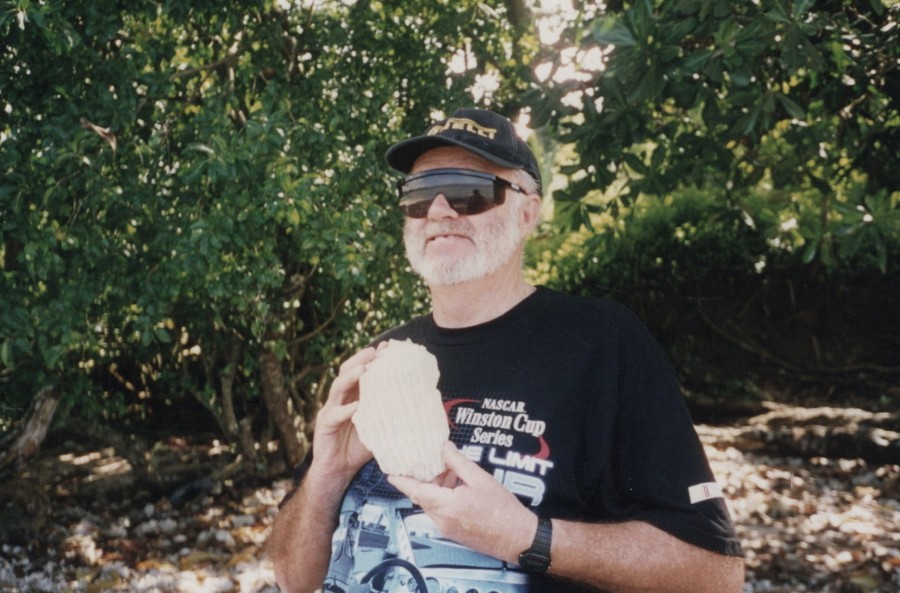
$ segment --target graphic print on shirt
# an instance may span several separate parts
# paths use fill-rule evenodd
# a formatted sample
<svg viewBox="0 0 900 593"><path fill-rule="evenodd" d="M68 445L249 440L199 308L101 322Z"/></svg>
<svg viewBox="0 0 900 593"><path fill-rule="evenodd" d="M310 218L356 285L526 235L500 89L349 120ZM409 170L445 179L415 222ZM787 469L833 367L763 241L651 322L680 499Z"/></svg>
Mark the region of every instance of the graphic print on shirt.
<svg viewBox="0 0 900 593"><path fill-rule="evenodd" d="M554 466L550 458L550 449L544 437L546 421L529 417L525 402L508 399L486 397L480 400L470 399L457 399L444 402L451 428L451 438L466 457L493 472L494 477L520 498L525 505L532 507L539 506L546 490L546 475Z"/></svg>
<svg viewBox="0 0 900 593"><path fill-rule="evenodd" d="M373 460L357 474L342 501L338 526L333 535L331 564L322 590L328 592L416 592L481 590L502 593L525 593L529 591L529 577L516 566L471 550L443 537L432 520L417 506L390 485ZM444 404L451 430L451 439L469 459L479 464L528 506L537 507L544 497L546 476L554 469L550 448L545 438L546 422L530 416L526 403L512 397L468 396L445 398Z"/></svg>

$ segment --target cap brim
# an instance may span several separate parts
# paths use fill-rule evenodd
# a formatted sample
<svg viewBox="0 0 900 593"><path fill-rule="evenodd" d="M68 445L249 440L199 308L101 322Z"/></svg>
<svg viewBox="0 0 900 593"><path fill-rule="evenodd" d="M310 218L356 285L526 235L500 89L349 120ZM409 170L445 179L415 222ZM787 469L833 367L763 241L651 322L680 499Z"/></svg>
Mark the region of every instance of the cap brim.
<svg viewBox="0 0 900 593"><path fill-rule="evenodd" d="M499 158L488 152L481 150L463 142L441 136L419 136L402 141L394 145L387 151L385 158L389 166L403 173L409 173L418 157L432 149L444 146L455 146L466 150L502 167L513 169L523 169L522 165Z"/></svg>

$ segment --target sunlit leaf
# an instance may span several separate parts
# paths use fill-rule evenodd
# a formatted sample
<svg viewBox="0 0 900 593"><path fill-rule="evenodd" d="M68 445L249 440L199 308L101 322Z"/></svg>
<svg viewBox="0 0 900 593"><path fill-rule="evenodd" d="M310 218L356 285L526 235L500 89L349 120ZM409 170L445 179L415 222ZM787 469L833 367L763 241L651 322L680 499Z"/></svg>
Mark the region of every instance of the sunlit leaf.
<svg viewBox="0 0 900 593"><path fill-rule="evenodd" d="M638 44L632 33L621 19L610 16L601 18L595 21L591 29L592 36L598 42L602 44L611 45L619 47L631 47Z"/></svg>

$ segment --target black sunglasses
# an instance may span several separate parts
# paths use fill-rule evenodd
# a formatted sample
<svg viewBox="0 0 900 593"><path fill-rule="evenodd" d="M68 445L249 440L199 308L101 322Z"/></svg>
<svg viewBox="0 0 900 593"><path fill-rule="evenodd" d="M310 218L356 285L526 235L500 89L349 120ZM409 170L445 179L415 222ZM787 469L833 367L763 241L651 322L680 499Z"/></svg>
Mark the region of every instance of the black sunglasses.
<svg viewBox="0 0 900 593"><path fill-rule="evenodd" d="M504 203L506 188L519 192L526 193L521 186L494 175L478 171L451 168L430 170L408 176L398 183L400 207L406 216L412 218L425 218L433 202L438 195L443 195L452 209L460 215L477 215Z"/></svg>

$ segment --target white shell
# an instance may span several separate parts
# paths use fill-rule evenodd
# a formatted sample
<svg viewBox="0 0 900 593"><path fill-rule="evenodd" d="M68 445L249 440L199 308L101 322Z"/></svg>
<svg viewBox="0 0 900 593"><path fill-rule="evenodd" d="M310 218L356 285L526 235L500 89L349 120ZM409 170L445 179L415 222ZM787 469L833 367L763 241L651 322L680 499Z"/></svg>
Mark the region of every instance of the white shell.
<svg viewBox="0 0 900 593"><path fill-rule="evenodd" d="M409 341L389 340L387 346L378 350L376 357L367 367L360 379L360 403L353 420L362 443L372 452L382 471L388 474L411 476L423 481L430 481L445 470L441 449L449 435L448 421L437 386L440 374L435 357L422 346Z"/></svg>

